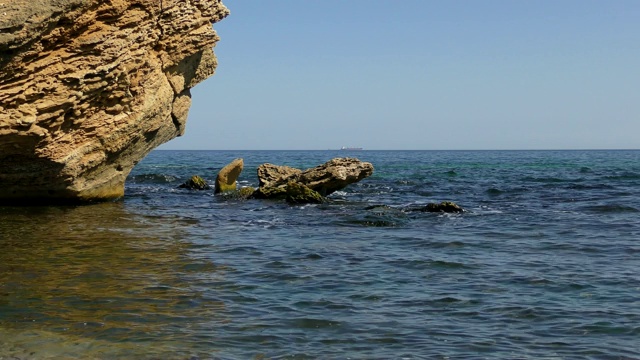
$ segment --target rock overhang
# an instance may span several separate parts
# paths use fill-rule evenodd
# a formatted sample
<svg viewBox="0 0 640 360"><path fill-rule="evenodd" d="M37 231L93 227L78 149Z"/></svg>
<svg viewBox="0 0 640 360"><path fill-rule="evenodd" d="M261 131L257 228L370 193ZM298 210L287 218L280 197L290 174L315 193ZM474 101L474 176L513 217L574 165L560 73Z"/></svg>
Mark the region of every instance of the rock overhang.
<svg viewBox="0 0 640 360"><path fill-rule="evenodd" d="M217 63L213 48L219 39L211 25L227 16L230 11L218 0L113 0L104 2L96 0L15 0L0 9L0 14L7 13L0 23L0 203L40 203L100 201L116 199L124 196L124 182L131 169L155 147L184 133L187 116L191 102L190 89L214 73Z"/></svg>

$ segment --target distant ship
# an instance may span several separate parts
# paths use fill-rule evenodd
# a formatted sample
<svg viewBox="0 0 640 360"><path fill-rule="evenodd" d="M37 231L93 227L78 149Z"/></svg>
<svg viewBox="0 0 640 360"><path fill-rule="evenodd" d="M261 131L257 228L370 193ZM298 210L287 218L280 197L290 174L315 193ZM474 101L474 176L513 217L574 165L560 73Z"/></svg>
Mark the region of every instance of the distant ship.
<svg viewBox="0 0 640 360"><path fill-rule="evenodd" d="M340 150L354 151L359 150L363 150L363 148L361 147L346 147L342 146Z"/></svg>

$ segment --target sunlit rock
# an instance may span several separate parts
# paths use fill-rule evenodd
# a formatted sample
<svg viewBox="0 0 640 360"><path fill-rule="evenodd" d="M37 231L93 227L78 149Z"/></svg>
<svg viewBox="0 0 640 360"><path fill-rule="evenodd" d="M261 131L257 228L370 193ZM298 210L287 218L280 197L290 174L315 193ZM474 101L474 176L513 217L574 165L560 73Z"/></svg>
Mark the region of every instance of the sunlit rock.
<svg viewBox="0 0 640 360"><path fill-rule="evenodd" d="M212 48L219 39L211 25L227 16L230 11L218 0L120 0L110 1L88 0L9 0L3 2L0 25L0 202L55 201L86 201L114 199L123 196L125 179L133 167L150 151L159 145L184 133L188 110L191 102L190 88L213 74L217 64Z"/></svg>
<svg viewBox="0 0 640 360"><path fill-rule="evenodd" d="M261 185L252 196L256 198L264 198L279 199L288 197L287 188L291 188L297 191L302 189L290 184L301 185L323 197L342 189L351 184L359 181L371 175L374 169L372 163L364 162L354 158L335 158L322 165L303 171L286 167L280 167L269 164L262 165L262 170L263 176L260 180ZM259 177L261 173L259 169Z"/></svg>
<svg viewBox="0 0 640 360"><path fill-rule="evenodd" d="M227 192L231 191L235 191L237 187L237 180L243 169L244 164L243 159L239 158L234 160L220 170L216 178L215 185L215 193Z"/></svg>

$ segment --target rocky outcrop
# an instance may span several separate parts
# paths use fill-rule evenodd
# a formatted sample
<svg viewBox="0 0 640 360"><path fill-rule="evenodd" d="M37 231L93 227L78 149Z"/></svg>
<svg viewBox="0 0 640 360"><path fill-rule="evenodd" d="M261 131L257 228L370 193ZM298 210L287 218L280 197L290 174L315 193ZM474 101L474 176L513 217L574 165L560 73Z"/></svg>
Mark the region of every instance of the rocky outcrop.
<svg viewBox="0 0 640 360"><path fill-rule="evenodd" d="M243 169L244 163L242 158L237 158L227 165L220 170L216 178L215 184L215 188L214 192L217 193L232 191L235 191L237 188L237 180Z"/></svg>
<svg viewBox="0 0 640 360"><path fill-rule="evenodd" d="M134 165L156 146L184 133L188 110L191 102L190 88L213 74L217 63L212 48L219 39L211 25L230 13L219 0L9 0L0 3L0 165L0 202L14 201L105 200L123 196L125 179Z"/></svg>
<svg viewBox="0 0 640 360"><path fill-rule="evenodd" d="M302 172L301 170L287 166L276 165L268 163L266 163L259 166L257 172L259 183L259 187L268 187L276 184L280 181L294 175Z"/></svg>
<svg viewBox="0 0 640 360"><path fill-rule="evenodd" d="M291 181L303 184L309 188L325 196L342 189L348 185L359 181L373 174L374 168L371 163L361 161L356 158L335 158L319 166L304 171L286 178L286 182Z"/></svg>
<svg viewBox="0 0 640 360"><path fill-rule="evenodd" d="M361 161L355 158L335 158L319 166L303 171L286 167L279 167L269 164L264 164L272 171L258 171L260 187L254 192L253 197L258 198L288 198L293 194L306 193L307 198L310 193L294 184L302 185L322 197L344 188L348 185L359 181L371 175L374 169L371 163ZM301 200L295 200L294 203L301 203ZM316 198L315 194L308 198ZM268 177L262 177L267 173Z"/></svg>

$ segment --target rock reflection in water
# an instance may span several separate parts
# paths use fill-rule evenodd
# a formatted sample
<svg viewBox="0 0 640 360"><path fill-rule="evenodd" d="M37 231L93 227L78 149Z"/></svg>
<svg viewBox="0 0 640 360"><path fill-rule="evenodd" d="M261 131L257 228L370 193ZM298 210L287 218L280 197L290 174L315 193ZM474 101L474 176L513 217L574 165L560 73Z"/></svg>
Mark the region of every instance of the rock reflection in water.
<svg viewBox="0 0 640 360"><path fill-rule="evenodd" d="M181 240L180 229L175 223L185 219L144 217L128 213L123 202L78 207L0 208L0 332L0 346L4 349L10 348L11 334L30 351L37 345L25 341L25 332L44 331L67 337L77 345L79 341L94 345L103 341L122 348L131 345L153 345L153 352L162 353L162 347L169 347L181 337L187 337L205 318L209 327L212 322L225 321L223 303L204 294L190 284L190 277L197 271L198 277L207 274L210 280L222 276L224 269L206 261L189 258L189 244ZM34 343L43 342L42 336L35 336Z"/></svg>

